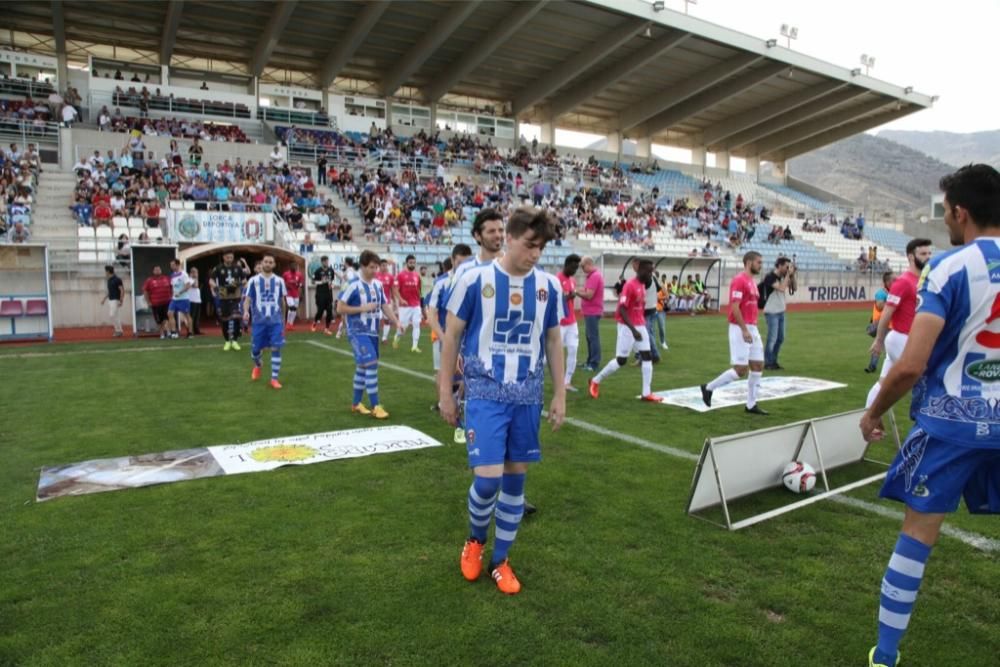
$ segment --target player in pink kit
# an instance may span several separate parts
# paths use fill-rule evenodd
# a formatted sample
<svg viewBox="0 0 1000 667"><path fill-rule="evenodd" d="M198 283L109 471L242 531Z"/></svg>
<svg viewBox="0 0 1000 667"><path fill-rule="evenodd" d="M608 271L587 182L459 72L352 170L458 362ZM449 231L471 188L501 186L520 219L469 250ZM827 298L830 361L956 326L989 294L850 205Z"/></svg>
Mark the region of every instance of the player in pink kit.
<svg viewBox="0 0 1000 667"><path fill-rule="evenodd" d="M301 291L304 287L305 283L305 277L299 270L297 264L290 264L287 270L282 274L282 278L285 284L286 290L287 314L286 331L292 331L293 330L301 295Z"/></svg>
<svg viewBox="0 0 1000 667"><path fill-rule="evenodd" d="M395 278L390 271L388 260L382 259L380 263L379 271L375 272L375 279L381 283L385 295L391 298L394 293ZM391 329L391 324L388 318L383 318L381 342L387 342ZM389 305L395 310L398 305L393 298L393 302Z"/></svg>
<svg viewBox="0 0 1000 667"><path fill-rule="evenodd" d="M642 383L641 400L651 402L662 402L661 398L652 394L651 385L653 370L649 333L645 325L645 295L647 287L652 284L653 264L651 260L639 260L635 277L626 283L621 293L616 313L617 328L616 355L589 383L589 394L596 400L599 396L599 388L600 382L627 364L629 356L634 350L641 361Z"/></svg>
<svg viewBox="0 0 1000 667"><path fill-rule="evenodd" d="M576 392L576 388L571 385L572 376L576 366L577 352L579 345L579 337L575 311L576 284L573 278L580 266L581 258L574 253L565 258L563 268L556 276L562 288L566 312L565 316L560 321L560 327L563 346L567 352L565 372L565 386L567 391Z"/></svg>
<svg viewBox="0 0 1000 667"><path fill-rule="evenodd" d="M412 339L411 352L420 352L418 345L420 333L420 325L422 317L421 306L421 279L419 274L416 270L416 258L409 254L406 258L406 270L400 272L396 277L393 293L399 307L398 327L393 343L393 349L398 348L400 339L408 326L412 327Z"/></svg>
<svg viewBox="0 0 1000 667"><path fill-rule="evenodd" d="M711 382L700 387L704 403L710 407L713 392L720 387L747 376L749 369L748 391L745 411L752 414L767 415L756 403L762 378L764 362L764 347L757 327L759 294L754 277L761 273L763 261L761 254L751 251L743 256L744 270L734 277L730 286L729 299L729 343L732 368L728 369Z"/></svg>
<svg viewBox="0 0 1000 667"><path fill-rule="evenodd" d="M927 239L913 239L907 244L906 251L909 268L892 283L879 323L876 338L870 349L872 356L884 350L886 354L879 379L870 390L866 402L866 408L871 407L881 388L881 380L887 376L893 365L901 356L916 314L917 302L917 287L921 273L932 255L931 242Z"/></svg>

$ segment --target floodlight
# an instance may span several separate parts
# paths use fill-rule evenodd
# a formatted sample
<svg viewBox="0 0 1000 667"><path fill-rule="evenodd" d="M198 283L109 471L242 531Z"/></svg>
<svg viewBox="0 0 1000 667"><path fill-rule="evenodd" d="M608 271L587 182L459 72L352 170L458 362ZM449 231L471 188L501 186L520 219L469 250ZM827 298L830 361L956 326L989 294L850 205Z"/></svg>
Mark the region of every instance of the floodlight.
<svg viewBox="0 0 1000 667"><path fill-rule="evenodd" d="M777 44L777 40L772 38L767 40L766 43L767 48L771 48L776 46Z"/></svg>
<svg viewBox="0 0 1000 667"><path fill-rule="evenodd" d="M912 93L914 89L913 88L912 86L908 86L904 88L904 94L908 94Z"/></svg>
<svg viewBox="0 0 1000 667"><path fill-rule="evenodd" d="M653 10L659 12L665 9L665 0L657 0L652 3Z"/></svg>

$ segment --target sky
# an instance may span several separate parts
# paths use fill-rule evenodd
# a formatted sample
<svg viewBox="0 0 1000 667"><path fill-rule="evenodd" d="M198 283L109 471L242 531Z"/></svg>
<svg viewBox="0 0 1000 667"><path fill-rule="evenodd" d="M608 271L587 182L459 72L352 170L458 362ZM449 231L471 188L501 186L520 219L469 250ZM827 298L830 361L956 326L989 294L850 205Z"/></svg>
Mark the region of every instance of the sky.
<svg viewBox="0 0 1000 667"><path fill-rule="evenodd" d="M1000 23L1000 0L951 0L947 3L925 3L901 0L762 0L700 0L688 10L695 17L765 40L774 37L783 45L787 42L779 34L783 22L798 28L798 39L791 43L792 50L850 69L859 66L862 53L875 57L875 64L868 75L902 87L913 86L916 92L939 97L932 107L874 129L872 134L887 129L930 131L939 130L960 133L1000 129L1000 87L995 86L996 28ZM593 136L559 130L558 144L582 147L594 141ZM668 9L684 12L684 0L665 0ZM668 159L686 160L681 154L653 151Z"/></svg>
<svg viewBox="0 0 1000 667"><path fill-rule="evenodd" d="M1000 22L1000 0L953 0L935 3L898 0L766 0L759 2L740 0L700 0L689 8L692 16L764 39L774 37L784 44L779 32L783 22L799 28L799 38L792 42L791 49L848 68L860 67L860 54L874 55L876 62L869 75L899 86L913 86L916 92L940 96L934 106L893 122L879 129L966 132L1000 129L996 111L1000 103L1000 90L995 86L996 30ZM667 8L683 12L684 0L666 0Z"/></svg>

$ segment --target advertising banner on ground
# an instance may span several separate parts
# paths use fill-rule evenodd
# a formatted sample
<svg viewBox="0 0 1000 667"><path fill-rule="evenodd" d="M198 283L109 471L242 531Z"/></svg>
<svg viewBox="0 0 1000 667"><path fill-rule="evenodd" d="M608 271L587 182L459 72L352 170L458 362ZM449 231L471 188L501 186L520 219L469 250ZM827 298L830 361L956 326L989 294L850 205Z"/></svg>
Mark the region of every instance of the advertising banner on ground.
<svg viewBox="0 0 1000 667"><path fill-rule="evenodd" d="M657 396L664 398L662 405L673 405L703 412L745 404L747 397L747 381L738 381L722 387L713 393L711 407L706 406L702 399L700 388L696 386L665 391L653 392ZM759 392L758 401L765 401L786 398L803 394L846 387L848 385L819 379L791 376L765 376L762 380Z"/></svg>
<svg viewBox="0 0 1000 667"><path fill-rule="evenodd" d="M263 243L273 241L273 214L258 212L183 210L169 209L167 216L167 223L170 239L179 243Z"/></svg>
<svg viewBox="0 0 1000 667"><path fill-rule="evenodd" d="M386 426L274 438L238 444L170 451L161 453L103 459L42 468L36 499L42 501L63 496L81 495L210 477L266 471L289 465L300 465L441 446L441 442L408 426Z"/></svg>

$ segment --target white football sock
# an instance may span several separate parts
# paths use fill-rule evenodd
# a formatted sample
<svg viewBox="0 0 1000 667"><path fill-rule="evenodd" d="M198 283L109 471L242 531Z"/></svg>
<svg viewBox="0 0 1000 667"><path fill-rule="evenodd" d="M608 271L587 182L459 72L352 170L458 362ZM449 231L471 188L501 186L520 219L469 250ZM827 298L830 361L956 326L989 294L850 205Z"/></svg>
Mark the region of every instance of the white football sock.
<svg viewBox="0 0 1000 667"><path fill-rule="evenodd" d="M651 383L653 372L653 365L651 361L642 361L641 365L642 383L642 396L648 396L651 392Z"/></svg>
<svg viewBox="0 0 1000 667"><path fill-rule="evenodd" d="M758 371L752 371L749 373L748 386L748 394L746 404L747 408L752 408L756 405L763 373Z"/></svg>
<svg viewBox="0 0 1000 667"><path fill-rule="evenodd" d="M710 391L715 391L716 389L739 379L739 374L734 369L729 368L705 387Z"/></svg>

